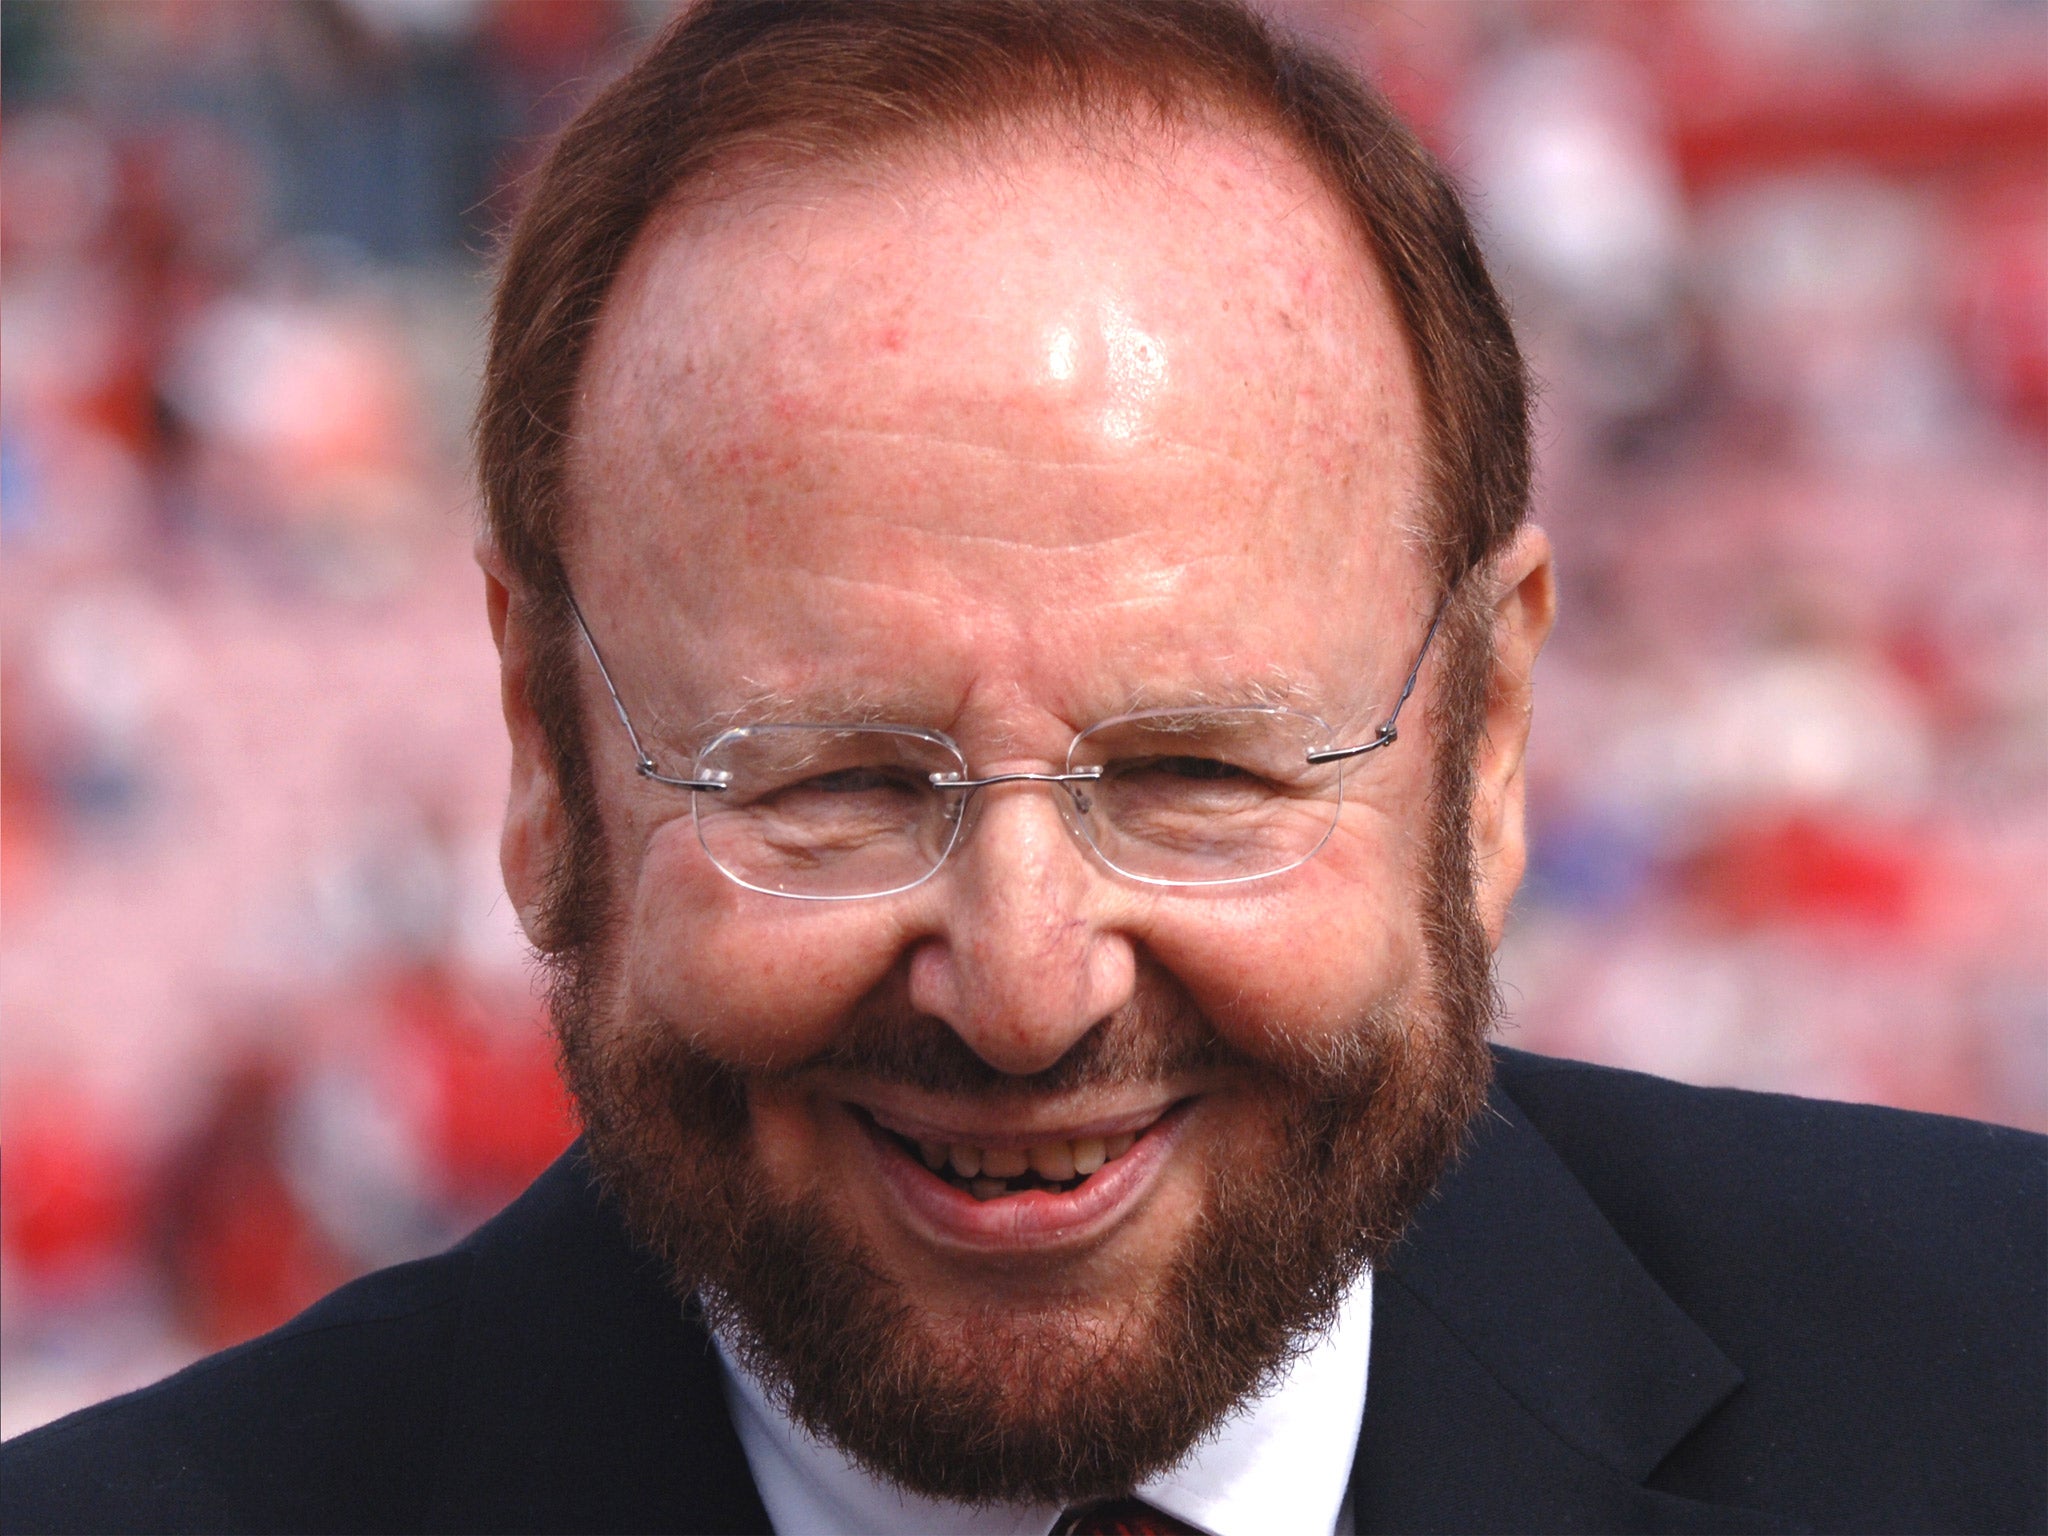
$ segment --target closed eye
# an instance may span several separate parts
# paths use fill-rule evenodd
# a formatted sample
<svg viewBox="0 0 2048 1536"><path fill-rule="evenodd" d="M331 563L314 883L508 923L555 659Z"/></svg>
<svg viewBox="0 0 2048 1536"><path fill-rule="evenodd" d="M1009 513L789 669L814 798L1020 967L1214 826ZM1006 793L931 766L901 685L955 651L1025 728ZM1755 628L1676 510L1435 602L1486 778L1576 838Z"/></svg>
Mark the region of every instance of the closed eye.
<svg viewBox="0 0 2048 1536"><path fill-rule="evenodd" d="M858 766L815 775L804 779L791 787L799 790L831 794L853 794L880 791L918 791L927 787L905 771L869 766Z"/></svg>
<svg viewBox="0 0 2048 1536"><path fill-rule="evenodd" d="M1230 762L1217 758L1193 756L1169 756L1156 758L1146 762L1131 765L1130 771L1159 773L1172 777L1191 780L1210 781L1248 777L1245 770Z"/></svg>

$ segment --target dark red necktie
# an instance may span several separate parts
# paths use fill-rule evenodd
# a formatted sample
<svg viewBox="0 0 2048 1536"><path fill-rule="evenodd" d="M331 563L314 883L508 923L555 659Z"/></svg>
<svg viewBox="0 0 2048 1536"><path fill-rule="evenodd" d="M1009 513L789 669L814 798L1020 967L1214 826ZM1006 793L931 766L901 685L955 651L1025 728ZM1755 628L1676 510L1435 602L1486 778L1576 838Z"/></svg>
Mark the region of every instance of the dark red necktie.
<svg viewBox="0 0 2048 1536"><path fill-rule="evenodd" d="M1135 1498L1122 1498L1085 1506L1069 1511L1055 1528L1053 1536L1203 1536L1197 1529Z"/></svg>

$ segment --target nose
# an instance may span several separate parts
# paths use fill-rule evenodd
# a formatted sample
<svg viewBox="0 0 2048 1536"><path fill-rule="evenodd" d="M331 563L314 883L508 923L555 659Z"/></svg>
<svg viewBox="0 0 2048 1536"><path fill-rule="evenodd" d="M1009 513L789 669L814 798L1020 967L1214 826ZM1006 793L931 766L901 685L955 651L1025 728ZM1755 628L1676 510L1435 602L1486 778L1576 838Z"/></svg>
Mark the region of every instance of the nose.
<svg viewBox="0 0 2048 1536"><path fill-rule="evenodd" d="M1132 895L1094 863L1061 818L1063 786L1008 782L979 789L960 845L940 874L924 888L930 905L926 933L912 953L909 980L912 1006L947 1023L989 1065L1007 1074L1028 1075L1052 1066L1095 1024L1130 1000L1135 983L1134 944L1122 925Z"/></svg>

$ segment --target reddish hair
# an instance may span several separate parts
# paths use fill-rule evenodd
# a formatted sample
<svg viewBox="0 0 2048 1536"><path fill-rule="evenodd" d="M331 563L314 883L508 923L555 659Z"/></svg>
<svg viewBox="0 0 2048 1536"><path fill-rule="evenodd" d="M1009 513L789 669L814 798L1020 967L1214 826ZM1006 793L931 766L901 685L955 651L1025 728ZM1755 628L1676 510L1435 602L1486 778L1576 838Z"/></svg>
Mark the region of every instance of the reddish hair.
<svg viewBox="0 0 2048 1536"><path fill-rule="evenodd" d="M1528 390L1520 354L1453 183L1371 86L1332 57L1282 32L1237 0L700 0L674 22L564 130L539 172L503 255L475 436L488 528L533 624L538 648L529 686L573 820L595 829L582 757L560 552L576 385L604 300L630 247L658 207L742 154L791 164L824 163L916 143L966 142L1001 126L1041 120L1103 125L1188 122L1219 113L1275 134L1328 184L1373 251L1408 340L1427 429L1429 555L1444 589L1506 545L1524 518L1529 486ZM1445 739L1455 743L1476 729L1485 641L1477 612L1454 615L1443 641L1452 658Z"/></svg>

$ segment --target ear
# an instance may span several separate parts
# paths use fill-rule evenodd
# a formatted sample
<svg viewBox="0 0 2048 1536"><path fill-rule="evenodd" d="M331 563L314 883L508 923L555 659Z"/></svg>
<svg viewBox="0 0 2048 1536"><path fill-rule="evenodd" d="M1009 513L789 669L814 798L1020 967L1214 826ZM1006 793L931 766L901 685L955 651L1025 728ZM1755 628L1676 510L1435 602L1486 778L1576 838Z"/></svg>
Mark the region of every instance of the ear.
<svg viewBox="0 0 2048 1536"><path fill-rule="evenodd" d="M1543 530L1527 526L1491 567L1498 593L1493 612L1493 665L1486 704L1485 729L1476 760L1471 826L1477 876L1477 904L1491 946L1499 945L1509 905L1526 869L1525 756L1533 705L1533 668L1555 619L1556 597L1551 545Z"/></svg>
<svg viewBox="0 0 2048 1536"><path fill-rule="evenodd" d="M567 821L545 736L530 703L528 684L534 660L532 631L514 594L516 579L487 535L476 544L476 558L484 576L487 613L500 661L501 703L512 750L509 794L501 837L500 860L505 885L529 942L539 943L541 903L551 875L565 849Z"/></svg>

